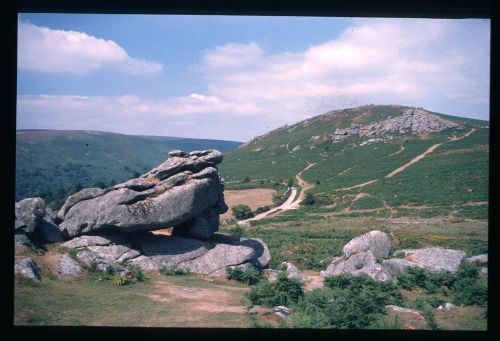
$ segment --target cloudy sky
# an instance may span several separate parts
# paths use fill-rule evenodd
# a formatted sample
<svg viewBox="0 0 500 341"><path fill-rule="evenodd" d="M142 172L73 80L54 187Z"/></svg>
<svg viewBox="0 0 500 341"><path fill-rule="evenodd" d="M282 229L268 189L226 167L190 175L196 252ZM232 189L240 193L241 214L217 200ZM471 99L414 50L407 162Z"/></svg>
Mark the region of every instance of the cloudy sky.
<svg viewBox="0 0 500 341"><path fill-rule="evenodd" d="M453 115L489 120L490 20L342 18L200 16L33 14L20 14L18 24L18 70L17 129L78 129L108 131L131 134L208 138L244 141L285 124L290 124L331 110L368 104L397 104L423 107L430 110Z"/></svg>

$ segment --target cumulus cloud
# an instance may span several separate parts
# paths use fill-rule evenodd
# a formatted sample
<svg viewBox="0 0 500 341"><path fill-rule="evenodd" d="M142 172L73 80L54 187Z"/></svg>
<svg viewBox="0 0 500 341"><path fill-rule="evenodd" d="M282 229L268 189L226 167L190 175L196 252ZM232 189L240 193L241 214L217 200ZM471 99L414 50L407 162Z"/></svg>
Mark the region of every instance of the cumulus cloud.
<svg viewBox="0 0 500 341"><path fill-rule="evenodd" d="M18 68L27 70L50 73L63 73L82 74L101 69L107 67L118 71L138 75L159 73L162 69L162 65L156 62L149 61L133 58L121 47L114 41L97 38L82 32L60 30L56 30L31 24L19 20L18 27Z"/></svg>

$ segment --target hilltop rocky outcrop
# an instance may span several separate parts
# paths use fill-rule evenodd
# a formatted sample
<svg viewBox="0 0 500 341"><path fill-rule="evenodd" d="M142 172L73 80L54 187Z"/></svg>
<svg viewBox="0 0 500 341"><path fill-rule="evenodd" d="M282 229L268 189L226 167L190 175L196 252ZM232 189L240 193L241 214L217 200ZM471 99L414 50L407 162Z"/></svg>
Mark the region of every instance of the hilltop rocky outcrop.
<svg viewBox="0 0 500 341"><path fill-rule="evenodd" d="M342 129L336 129L334 134L331 137L334 142L341 141L348 137L353 135L366 136L375 136L397 132L401 134L406 133L412 133L419 134L435 132L439 132L446 129L461 127L458 123L452 122L430 113L422 109L414 108L404 110L403 114L394 118L389 118L380 122L370 124L364 126L353 122L350 127Z"/></svg>
<svg viewBox="0 0 500 341"><path fill-rule="evenodd" d="M266 244L260 239L244 239L215 233L219 226L219 215L228 209L224 201L223 184L216 167L222 160L222 154L215 150L187 152L172 151L165 162L141 176L105 189L95 188L83 189L68 198L57 214L48 209L41 198L29 198L16 203L16 244L21 245L32 237L43 242L53 242L67 240L60 246L70 254L59 257L57 272L60 276L71 276L81 274L83 266L103 271L110 265L115 265L124 269L128 263L146 270L158 270L162 268L182 268L194 273L211 274L222 274L228 266L265 268L269 264L270 254ZM29 269L37 269L26 262L18 272L27 274ZM150 231L171 228L171 235L155 234ZM55 230L57 237L47 237ZM30 278L38 278L30 272Z"/></svg>

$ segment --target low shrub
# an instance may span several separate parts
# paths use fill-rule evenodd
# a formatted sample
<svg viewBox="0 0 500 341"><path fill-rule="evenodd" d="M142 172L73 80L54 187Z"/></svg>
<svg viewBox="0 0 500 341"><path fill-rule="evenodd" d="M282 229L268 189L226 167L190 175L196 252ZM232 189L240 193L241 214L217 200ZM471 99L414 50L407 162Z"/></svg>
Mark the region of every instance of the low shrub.
<svg viewBox="0 0 500 341"><path fill-rule="evenodd" d="M185 275L189 274L189 270L183 268L171 267L163 267L159 269L159 271L162 275L169 276Z"/></svg>
<svg viewBox="0 0 500 341"><path fill-rule="evenodd" d="M255 268L251 268L247 270L242 270L238 268L229 268L229 266L226 270L227 278L239 281L244 283L248 285L254 285L263 279L261 272Z"/></svg>
<svg viewBox="0 0 500 341"><path fill-rule="evenodd" d="M285 273L280 273L275 283L271 283L264 281L258 282L246 295L252 304L270 307L281 305L289 306L297 303L304 294L300 282L296 280L287 278Z"/></svg>

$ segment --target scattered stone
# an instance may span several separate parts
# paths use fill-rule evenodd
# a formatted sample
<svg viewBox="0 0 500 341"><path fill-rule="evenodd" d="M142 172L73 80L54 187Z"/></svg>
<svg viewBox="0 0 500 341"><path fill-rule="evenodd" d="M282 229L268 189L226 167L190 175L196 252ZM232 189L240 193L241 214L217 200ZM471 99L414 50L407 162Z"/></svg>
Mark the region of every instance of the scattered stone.
<svg viewBox="0 0 500 341"><path fill-rule="evenodd" d="M281 262L281 267L286 269L287 277L288 278L296 280L302 282L304 282L308 280L308 276L299 270L297 266L292 263L288 262Z"/></svg>
<svg viewBox="0 0 500 341"><path fill-rule="evenodd" d="M46 210L46 205L42 198L37 197L35 198L27 198L15 203L15 216L17 221L20 221L16 225L23 230L28 233L33 233L43 217L45 216Z"/></svg>
<svg viewBox="0 0 500 341"><path fill-rule="evenodd" d="M415 249L409 249L399 250L394 253L394 256L404 255L406 260L412 261L419 266L423 267L433 272L440 272L444 271L453 272L457 271L462 261L465 257L466 253L462 251L437 247L427 247L429 248Z"/></svg>
<svg viewBox="0 0 500 341"><path fill-rule="evenodd" d="M272 269L264 269L263 271L262 269L262 274L268 281L272 283L276 281L278 277L279 271Z"/></svg>
<svg viewBox="0 0 500 341"><path fill-rule="evenodd" d="M283 318L288 318L290 314L290 309L285 306L277 306L272 308L274 309L273 310L274 314L279 316Z"/></svg>
<svg viewBox="0 0 500 341"><path fill-rule="evenodd" d="M249 309L248 313L251 314L255 314L263 316L264 315L268 315L273 313L275 311L271 308L267 308L257 305Z"/></svg>
<svg viewBox="0 0 500 341"><path fill-rule="evenodd" d="M79 264L74 259L67 255L62 255L59 260L58 266L57 269L57 273L61 276L73 276L81 274L83 270Z"/></svg>
<svg viewBox="0 0 500 341"><path fill-rule="evenodd" d="M439 310L443 310L448 311L454 308L456 308L456 306L451 303L444 303L444 304L439 306L437 309Z"/></svg>
<svg viewBox="0 0 500 341"><path fill-rule="evenodd" d="M386 233L379 231L371 231L353 239L344 246L343 251L345 256L348 257L357 252L362 252L370 250L377 260L378 259L386 258L388 256L391 249L391 242L389 237Z"/></svg>
<svg viewBox="0 0 500 341"><path fill-rule="evenodd" d="M15 266L14 270L15 274L19 274L23 277L30 279L36 282L41 282L41 270L34 261L30 258L16 257L15 262Z"/></svg>
<svg viewBox="0 0 500 341"><path fill-rule="evenodd" d="M488 262L488 254L480 254L482 255L478 255L467 258L467 260L469 263L476 264L487 264Z"/></svg>
<svg viewBox="0 0 500 341"><path fill-rule="evenodd" d="M425 319L422 314L422 313L416 310L405 308L393 305L386 305L386 309L393 312L398 313L402 313L411 315L414 318L423 321L425 321Z"/></svg>

